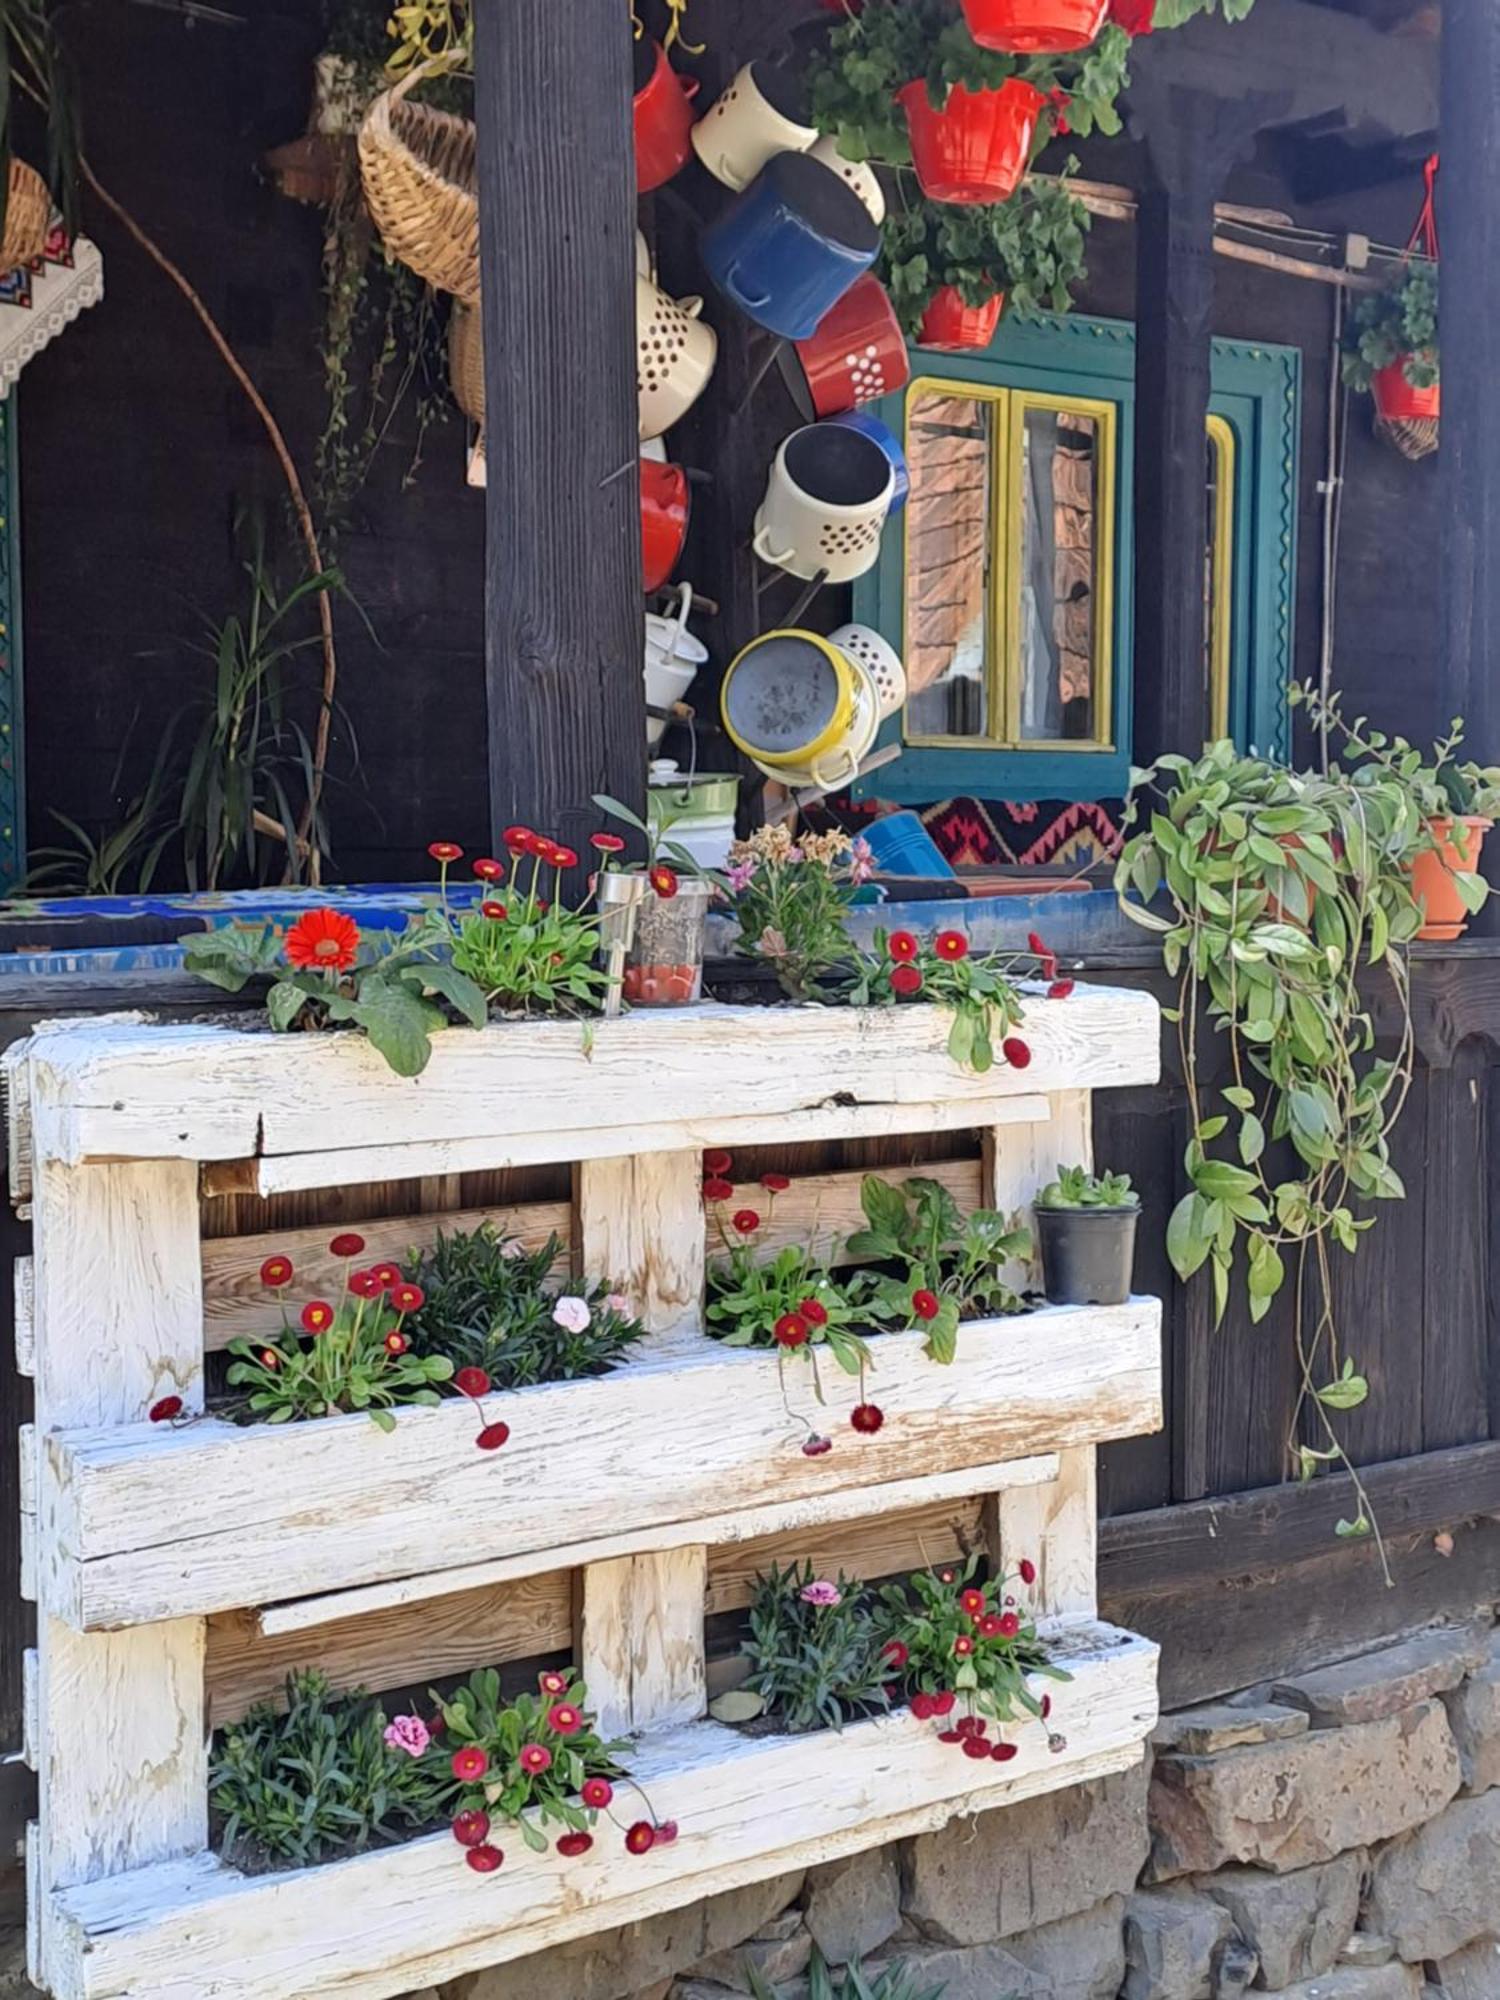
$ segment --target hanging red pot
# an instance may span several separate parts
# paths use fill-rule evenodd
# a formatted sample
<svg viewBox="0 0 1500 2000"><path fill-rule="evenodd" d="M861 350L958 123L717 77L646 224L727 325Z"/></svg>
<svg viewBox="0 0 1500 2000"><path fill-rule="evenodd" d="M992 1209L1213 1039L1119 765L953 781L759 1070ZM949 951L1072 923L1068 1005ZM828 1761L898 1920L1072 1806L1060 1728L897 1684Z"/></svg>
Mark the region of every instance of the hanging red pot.
<svg viewBox="0 0 1500 2000"><path fill-rule="evenodd" d="M967 205L1003 201L1015 191L1028 166L1038 118L1045 101L1041 91L1014 76L997 88L973 91L954 85L942 110L933 109L924 80L910 83L896 93L907 117L915 170L923 192L933 200Z"/></svg>
<svg viewBox="0 0 1500 2000"><path fill-rule="evenodd" d="M634 44L635 60L634 129L637 191L644 195L671 180L691 158L692 100L699 88L697 79L684 79L674 70L660 44L643 37Z"/></svg>
<svg viewBox="0 0 1500 2000"><path fill-rule="evenodd" d="M1003 311L1004 293L999 293L979 306L969 306L955 286L945 285L934 294L924 313L917 338L917 345L944 351L972 351L986 348L992 341Z"/></svg>
<svg viewBox="0 0 1500 2000"><path fill-rule="evenodd" d="M976 44L986 49L1027 54L1055 54L1075 52L1088 47L1099 35L1109 14L1109 0L962 0L963 11L970 35Z"/></svg>
<svg viewBox="0 0 1500 2000"><path fill-rule="evenodd" d="M649 595L669 581L683 553L690 513L690 486L683 468L644 457L640 465L640 499L644 589Z"/></svg>
<svg viewBox="0 0 1500 2000"><path fill-rule="evenodd" d="M1428 421L1440 419L1441 385L1439 381L1427 387L1418 387L1409 382L1405 373L1406 355L1374 373L1370 384L1377 415L1388 422Z"/></svg>
<svg viewBox="0 0 1500 2000"><path fill-rule="evenodd" d="M907 346L889 296L879 281L867 272L827 312L812 335L793 344L804 377L813 412L818 419L840 415L904 387L911 373Z"/></svg>

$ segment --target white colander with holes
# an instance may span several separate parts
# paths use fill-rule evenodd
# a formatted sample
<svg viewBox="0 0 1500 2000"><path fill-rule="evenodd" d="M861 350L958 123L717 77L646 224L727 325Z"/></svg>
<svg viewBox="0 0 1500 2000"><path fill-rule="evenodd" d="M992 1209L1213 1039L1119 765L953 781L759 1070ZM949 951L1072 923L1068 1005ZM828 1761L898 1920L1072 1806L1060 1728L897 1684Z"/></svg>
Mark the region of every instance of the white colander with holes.
<svg viewBox="0 0 1500 2000"><path fill-rule="evenodd" d="M877 225L883 224L888 206L881 185L873 169L868 163L850 160L841 152L836 135L827 135L810 148L810 155L832 169L847 183L859 198Z"/></svg>
<svg viewBox="0 0 1500 2000"><path fill-rule="evenodd" d="M636 282L637 342L637 377L640 439L659 438L691 409L712 376L717 356L717 335L699 316L704 306L701 297L693 296L674 301L651 280L638 274Z"/></svg>
<svg viewBox="0 0 1500 2000"><path fill-rule="evenodd" d="M879 705L879 718L883 722L898 713L905 703L907 687L904 665L893 647L880 633L865 625L849 622L829 634L829 641L859 666L863 667L875 689Z"/></svg>

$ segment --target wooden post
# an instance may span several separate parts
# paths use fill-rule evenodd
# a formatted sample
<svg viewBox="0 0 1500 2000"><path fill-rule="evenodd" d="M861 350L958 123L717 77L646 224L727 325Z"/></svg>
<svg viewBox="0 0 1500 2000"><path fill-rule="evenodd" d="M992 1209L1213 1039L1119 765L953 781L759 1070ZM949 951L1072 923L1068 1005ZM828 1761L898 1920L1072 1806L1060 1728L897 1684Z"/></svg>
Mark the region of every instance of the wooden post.
<svg viewBox="0 0 1500 2000"><path fill-rule="evenodd" d="M579 1162L574 1171L575 1227L573 1233L578 1276L618 1286L653 1335L696 1328L701 1322L705 1276L706 1237L701 1192L701 1154L691 1149Z"/></svg>
<svg viewBox="0 0 1500 2000"><path fill-rule="evenodd" d="M1440 123L1443 171L1439 183L1442 389L1443 401L1439 475L1442 483L1440 600L1442 607L1442 683L1432 724L1439 728L1456 713L1466 717L1470 754L1485 763L1500 759L1500 691L1495 682L1500 635L1500 213L1494 196L1500 168L1500 13L1490 4L1445 8L1442 39Z"/></svg>
<svg viewBox="0 0 1500 2000"><path fill-rule="evenodd" d="M635 374L633 96L630 12L616 0L506 0L474 9L488 466L486 497L486 670L492 831L524 820L586 853L586 834L600 823L590 795L607 792L645 814L643 611Z"/></svg>
<svg viewBox="0 0 1500 2000"><path fill-rule="evenodd" d="M698 1544L586 1565L576 1573L575 1659L604 1737L693 1721L707 1712L704 1628L707 1570L707 1545Z"/></svg>

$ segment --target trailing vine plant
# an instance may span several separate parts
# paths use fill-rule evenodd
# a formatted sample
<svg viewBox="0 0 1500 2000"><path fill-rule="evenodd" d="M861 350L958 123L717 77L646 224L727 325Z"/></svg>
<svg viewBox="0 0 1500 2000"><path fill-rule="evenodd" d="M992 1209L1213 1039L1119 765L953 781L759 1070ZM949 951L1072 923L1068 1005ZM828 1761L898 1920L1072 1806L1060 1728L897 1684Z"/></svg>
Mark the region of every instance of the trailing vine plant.
<svg viewBox="0 0 1500 2000"><path fill-rule="evenodd" d="M1355 1211L1361 1201L1401 1198L1406 1190L1390 1161L1389 1140L1410 1088L1414 1055L1406 947L1421 923L1408 868L1424 839L1422 818L1404 775L1387 767L1304 777L1218 742L1197 762L1171 755L1132 775L1125 839L1115 884L1125 914L1160 935L1165 970L1179 981L1175 1021L1192 1126L1184 1164L1191 1187L1170 1216L1166 1248L1182 1281L1208 1266L1221 1322L1241 1256L1251 1321L1262 1320L1290 1284L1300 1385L1287 1438L1291 1463L1304 1481L1334 1463L1351 1477L1357 1505L1335 1530L1342 1537L1374 1536L1389 1583L1385 1552L1365 1488L1340 1437L1338 1418L1366 1401L1369 1385L1343 1346L1333 1307L1332 1250L1353 1254L1374 1220ZM1379 1051L1370 1003L1358 984L1365 967L1382 973L1399 1019L1394 1054ZM1210 1087L1205 1081L1207 1041L1223 1038L1232 1080Z"/></svg>

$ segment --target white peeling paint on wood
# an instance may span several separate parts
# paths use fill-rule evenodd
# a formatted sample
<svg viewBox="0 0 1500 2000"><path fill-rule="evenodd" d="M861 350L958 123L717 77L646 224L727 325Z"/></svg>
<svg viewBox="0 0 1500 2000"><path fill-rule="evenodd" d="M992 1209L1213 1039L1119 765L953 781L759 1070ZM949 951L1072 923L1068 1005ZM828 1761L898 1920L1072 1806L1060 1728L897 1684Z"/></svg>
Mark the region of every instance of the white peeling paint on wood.
<svg viewBox="0 0 1500 2000"><path fill-rule="evenodd" d="M705 1226L701 1196L702 1168L698 1150L678 1150L669 1152L644 1152L606 1160L583 1160L575 1169L575 1261L581 1276L612 1282L626 1297L651 1333L675 1333L701 1324L705 1265Z"/></svg>

